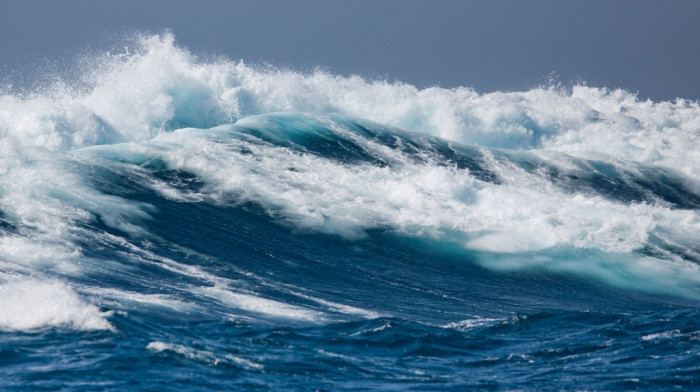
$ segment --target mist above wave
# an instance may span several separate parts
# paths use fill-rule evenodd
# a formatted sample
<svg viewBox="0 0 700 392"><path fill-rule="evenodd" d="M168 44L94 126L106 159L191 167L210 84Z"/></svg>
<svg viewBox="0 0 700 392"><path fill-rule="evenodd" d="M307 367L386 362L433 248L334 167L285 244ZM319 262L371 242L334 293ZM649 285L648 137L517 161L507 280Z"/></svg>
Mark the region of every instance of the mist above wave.
<svg viewBox="0 0 700 392"><path fill-rule="evenodd" d="M570 90L548 87L519 92L497 92L480 94L469 88L446 89L435 87L420 89L408 84L364 79L358 76L345 77L322 71L305 73L271 67L249 66L243 62L223 59L208 61L200 60L186 49L177 46L173 34L139 36L121 53L102 52L90 55L79 84L56 83L24 96L8 94L0 96L0 133L7 142L64 150L83 146L116 142L146 140L161 132L184 127L204 128L234 122L247 116L283 111L340 113L410 130L423 132L468 144L513 149L549 149L587 158L604 156L673 168L693 177L700 175L700 153L697 149L700 125L700 107L698 103L680 99L675 102L639 101L634 93L575 85Z"/></svg>

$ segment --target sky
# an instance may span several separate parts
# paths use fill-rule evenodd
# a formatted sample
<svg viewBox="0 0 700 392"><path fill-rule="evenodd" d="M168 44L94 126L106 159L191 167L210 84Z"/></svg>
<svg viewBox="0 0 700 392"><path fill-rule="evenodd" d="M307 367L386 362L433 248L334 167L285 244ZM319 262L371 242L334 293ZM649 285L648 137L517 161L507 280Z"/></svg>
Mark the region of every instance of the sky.
<svg viewBox="0 0 700 392"><path fill-rule="evenodd" d="M672 100L678 97L697 100L700 96L700 1L600 0L570 1L535 0L525 1L479 0L468 1L430 0L423 1L405 0L280 0L276 1L92 0L0 0L0 79L26 78L48 60L74 57L86 51L110 48L128 32L162 33L167 28L175 34L178 44L199 55L220 55L254 64L265 63L307 72L317 67L342 75L356 74L373 79L398 80L418 86L471 87L480 92L526 90L556 81L565 86L584 83L595 87L621 88L638 94L641 99Z"/></svg>

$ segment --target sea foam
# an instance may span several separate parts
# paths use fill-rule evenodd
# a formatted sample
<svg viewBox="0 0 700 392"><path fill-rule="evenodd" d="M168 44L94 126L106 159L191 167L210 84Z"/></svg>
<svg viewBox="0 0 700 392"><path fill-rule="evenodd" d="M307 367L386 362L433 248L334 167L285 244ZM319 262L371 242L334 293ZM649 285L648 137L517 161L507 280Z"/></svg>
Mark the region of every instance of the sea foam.
<svg viewBox="0 0 700 392"><path fill-rule="evenodd" d="M18 143L41 146L52 149L67 148L118 141L145 140L162 131L186 127L204 128L227 123L253 115L284 111L341 113L415 131L425 132L464 143L492 147L524 149L541 148L565 152L581 157L607 156L669 167L692 176L698 176L700 156L696 148L700 123L700 106L695 102L679 99L674 102L640 101L633 93L578 85L568 89L546 87L520 92L499 92L480 94L469 88L446 89L437 87L420 89L408 84L364 79L358 76L344 77L321 71L303 73L270 67L250 66L241 61L218 60L202 61L186 50L175 46L173 34L135 37L131 48L121 53L106 53L88 56L91 63L78 86L61 83L24 96L5 94L0 99L0 131Z"/></svg>
<svg viewBox="0 0 700 392"><path fill-rule="evenodd" d="M0 329L7 330L21 330L26 331L49 327L63 327L81 330L110 330L114 329L106 319L112 313L108 312L101 312L97 307L84 301L75 292L62 282L47 280L23 279L0 284Z"/></svg>

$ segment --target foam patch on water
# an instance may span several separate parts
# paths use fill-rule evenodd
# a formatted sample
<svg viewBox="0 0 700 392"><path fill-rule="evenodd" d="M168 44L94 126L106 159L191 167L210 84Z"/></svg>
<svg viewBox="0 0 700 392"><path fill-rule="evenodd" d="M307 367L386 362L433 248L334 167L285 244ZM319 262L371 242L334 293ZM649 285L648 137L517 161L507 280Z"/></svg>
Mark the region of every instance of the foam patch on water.
<svg viewBox="0 0 700 392"><path fill-rule="evenodd" d="M271 318L303 321L308 322L319 322L325 320L324 314L320 312L302 307L289 304L274 300L261 297L253 294L236 292L220 287L206 287L193 290L199 293L216 299L228 305L241 310L258 314L264 317Z"/></svg>
<svg viewBox="0 0 700 392"><path fill-rule="evenodd" d="M114 329L106 319L111 313L101 311L95 306L86 302L67 285L58 281L46 280L24 279L11 281L0 285L0 329L13 331L17 330L28 331L50 327L59 327L80 330L110 330Z"/></svg>
<svg viewBox="0 0 700 392"><path fill-rule="evenodd" d="M189 360L205 363L210 365L231 364L239 366L248 369L259 370L265 367L258 363L236 356L229 354L222 356L218 356L211 352L206 350L197 349L179 344L155 341L149 343L146 348L150 351L155 352L160 352L173 353Z"/></svg>
<svg viewBox="0 0 700 392"><path fill-rule="evenodd" d="M502 323L507 319L499 318L489 318L475 317L473 318L467 319L457 322L453 322L442 326L443 328L454 329L462 331L468 331L472 329L487 326L491 326Z"/></svg>

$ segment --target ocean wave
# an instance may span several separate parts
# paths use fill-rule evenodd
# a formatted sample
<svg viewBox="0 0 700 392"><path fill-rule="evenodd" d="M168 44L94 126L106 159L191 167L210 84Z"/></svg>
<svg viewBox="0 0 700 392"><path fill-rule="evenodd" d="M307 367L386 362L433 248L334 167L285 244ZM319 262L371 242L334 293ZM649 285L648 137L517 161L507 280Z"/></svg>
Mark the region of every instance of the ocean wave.
<svg viewBox="0 0 700 392"><path fill-rule="evenodd" d="M81 309L65 320L46 309L40 322L11 321L6 328L21 329L72 323L79 328L108 328L104 316L70 289L81 279L99 287L105 270L127 274L138 263L178 276L179 298L162 297L135 276L129 293L181 303L203 296L249 312L309 321L334 320L328 313L384 313L319 299L300 290L277 301L254 290L217 286L215 281L151 252L154 242L169 250L180 248L148 230L167 201L186 209L191 204L237 207L252 203L278 224L305 233L329 234L353 243L378 231L440 243L458 244L465 262L473 261L494 271L543 270L582 276L629 289L700 299L700 220L697 213L700 205L700 105L690 101L661 102L641 101L630 92L580 86L569 89L545 87L519 92L478 93L470 89L417 88L407 84L340 76L321 71L306 73L222 59L205 61L176 45L172 34L137 37L123 53L97 53L88 58L86 70L74 84L63 81L21 95L6 88L0 98L0 260L3 282L40 276L66 283L49 290ZM135 197L135 190L119 188L119 181L128 181L154 193L158 198ZM10 291L22 292L22 287L7 283Z"/></svg>

